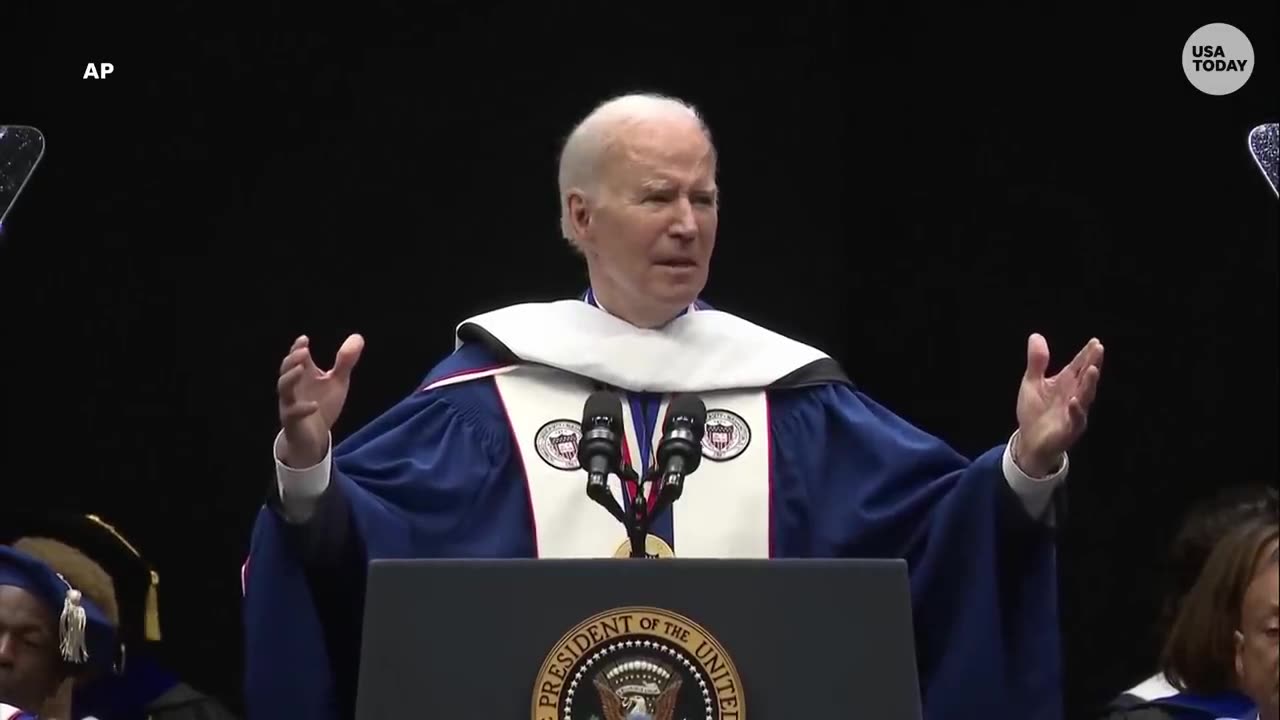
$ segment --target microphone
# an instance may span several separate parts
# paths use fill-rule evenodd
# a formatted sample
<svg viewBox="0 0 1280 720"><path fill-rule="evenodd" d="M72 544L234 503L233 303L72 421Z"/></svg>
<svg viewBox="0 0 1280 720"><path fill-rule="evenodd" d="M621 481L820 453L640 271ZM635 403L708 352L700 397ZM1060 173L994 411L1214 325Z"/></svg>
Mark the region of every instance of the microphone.
<svg viewBox="0 0 1280 720"><path fill-rule="evenodd" d="M45 148L45 138L39 129L27 126L13 126L0 124L0 228L43 156Z"/></svg>
<svg viewBox="0 0 1280 720"><path fill-rule="evenodd" d="M608 488L608 474L621 472L621 443L622 411L621 398L615 393L607 391L597 391L589 396L584 405L581 437L578 448L579 461L588 474L586 490L589 497L607 510L624 525L628 523L625 513Z"/></svg>
<svg viewBox="0 0 1280 720"><path fill-rule="evenodd" d="M685 477L698 469L702 456L702 444L706 421L706 406L700 398L691 394L678 394L673 397L669 405L662 436L657 449L657 466L662 484L657 503L652 514L656 516L659 510L672 503L682 495Z"/></svg>
<svg viewBox="0 0 1280 720"><path fill-rule="evenodd" d="M1248 135L1250 152L1252 156L1274 194L1280 197L1280 136L1280 124L1274 123L1267 123L1254 128Z"/></svg>

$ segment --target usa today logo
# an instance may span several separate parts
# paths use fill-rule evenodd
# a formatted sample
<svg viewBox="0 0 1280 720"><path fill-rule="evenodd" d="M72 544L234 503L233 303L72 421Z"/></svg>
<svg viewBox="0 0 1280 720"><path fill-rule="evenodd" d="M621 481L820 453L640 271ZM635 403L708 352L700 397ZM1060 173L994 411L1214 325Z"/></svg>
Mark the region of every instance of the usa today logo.
<svg viewBox="0 0 1280 720"><path fill-rule="evenodd" d="M1223 23L1214 23L1203 26L1192 33L1184 46L1182 57L1184 71L1191 84L1204 93L1217 96L1227 95L1241 88L1252 74L1254 63L1254 49L1248 38L1236 27Z"/></svg>

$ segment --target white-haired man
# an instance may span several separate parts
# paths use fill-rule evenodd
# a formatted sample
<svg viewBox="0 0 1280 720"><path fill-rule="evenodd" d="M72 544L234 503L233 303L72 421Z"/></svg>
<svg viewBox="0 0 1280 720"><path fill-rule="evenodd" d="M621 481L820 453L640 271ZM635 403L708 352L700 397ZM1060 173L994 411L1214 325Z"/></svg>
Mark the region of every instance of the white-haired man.
<svg viewBox="0 0 1280 720"><path fill-rule="evenodd" d="M574 444L544 437L551 428L573 437L586 398L600 386L622 393L629 465L647 468L672 393L697 393L709 408L703 461L677 504L654 520L652 546L680 557L902 557L910 563L921 680L928 717L1054 717L1061 713L1051 498L1067 471L1066 452L1082 434L1101 370L1102 345L1094 339L1056 376L1046 377L1048 350L1043 337L1030 337L1012 439L970 461L857 392L831 357L701 302L717 231L716 152L706 125L690 105L660 96L632 95L604 103L574 129L563 148L560 178L563 232L585 260L591 285L582 298L498 309L460 324L457 349L410 396L331 450L330 430L342 407L364 341L354 334L344 342L330 371L316 367L306 336L298 338L280 365L276 483L256 525L245 573L250 717L349 717L358 651L359 591L366 562L376 557L605 557L627 553L625 530L583 493ZM623 505L631 495L613 487Z"/></svg>

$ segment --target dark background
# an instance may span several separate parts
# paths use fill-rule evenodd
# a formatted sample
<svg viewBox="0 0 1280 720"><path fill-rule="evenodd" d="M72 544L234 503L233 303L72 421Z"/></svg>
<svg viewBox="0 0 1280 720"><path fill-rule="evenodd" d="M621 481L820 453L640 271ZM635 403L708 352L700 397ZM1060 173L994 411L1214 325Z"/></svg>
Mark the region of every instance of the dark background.
<svg viewBox="0 0 1280 720"><path fill-rule="evenodd" d="M872 396L971 455L1008 438L1029 331L1047 335L1056 369L1093 335L1107 344L1106 368L1088 436L1074 452L1069 515L1062 542L1063 616L1071 710L1077 714L1149 673L1158 561L1183 510L1223 484L1277 479L1277 202L1245 149L1249 128L1280 119L1276 4L1259 2L1249 13L1208 2L1122 16L1100 3L1009 10L899 4L892 10L834 4L693 9L681 3L634 5L413 4L385 1L298 11L265 4L244 15L169 4L164 11L86 10L54 21L13 6L0 24L0 122L40 126L49 150L0 237L0 380L4 500L97 511L115 521L161 568L164 629L175 661L199 686L237 698L239 679L239 568L271 468L277 366L295 335L308 332L326 365L345 334L360 331L368 341L338 433L344 436L402 397L452 348L452 327L465 316L510 302L563 297L584 288L584 273L559 237L555 180L558 142L598 100L628 90L655 90L682 95L705 111L722 154L723 222L707 300L830 351ZM1257 68L1243 90L1222 98L1195 91L1181 71L1181 50L1190 33L1207 22L1231 22L1252 39ZM106 81L81 80L86 62L115 63Z"/></svg>

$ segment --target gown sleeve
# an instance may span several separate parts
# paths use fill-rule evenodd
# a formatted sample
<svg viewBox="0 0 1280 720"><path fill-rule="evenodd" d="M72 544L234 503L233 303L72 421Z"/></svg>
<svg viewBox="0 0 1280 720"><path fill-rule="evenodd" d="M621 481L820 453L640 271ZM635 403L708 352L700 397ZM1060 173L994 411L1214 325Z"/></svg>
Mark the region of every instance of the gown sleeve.
<svg viewBox="0 0 1280 720"><path fill-rule="evenodd" d="M1002 472L1003 444L970 460L847 385L828 385L818 388L776 392L770 398L775 493L774 544L776 556L904 558L908 564L918 668L926 718L973 717L1060 718L1062 711L1061 658L1054 529L1029 513Z"/></svg>
<svg viewBox="0 0 1280 720"><path fill-rule="evenodd" d="M519 503L506 481L514 458L507 429L488 412L492 382L479 380L437 389L415 391L333 449L330 480L308 521L296 524L286 520L274 482L255 523L244 574L245 694L249 720L287 717L332 720L354 716L366 571L371 559L391 558L484 556L492 551L484 543L499 543L522 531L508 520L502 531L484 532L485 523L498 524L493 503Z"/></svg>

